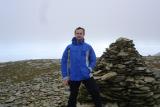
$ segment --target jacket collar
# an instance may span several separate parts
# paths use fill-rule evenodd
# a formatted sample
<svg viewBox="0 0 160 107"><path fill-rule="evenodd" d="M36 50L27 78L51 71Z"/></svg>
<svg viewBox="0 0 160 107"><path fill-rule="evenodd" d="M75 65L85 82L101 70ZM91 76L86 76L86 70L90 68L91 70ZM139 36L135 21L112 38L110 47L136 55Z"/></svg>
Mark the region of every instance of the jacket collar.
<svg viewBox="0 0 160 107"><path fill-rule="evenodd" d="M73 37L72 40L72 44L77 45L79 45L84 43L84 39L83 39L79 41L75 38L77 37Z"/></svg>

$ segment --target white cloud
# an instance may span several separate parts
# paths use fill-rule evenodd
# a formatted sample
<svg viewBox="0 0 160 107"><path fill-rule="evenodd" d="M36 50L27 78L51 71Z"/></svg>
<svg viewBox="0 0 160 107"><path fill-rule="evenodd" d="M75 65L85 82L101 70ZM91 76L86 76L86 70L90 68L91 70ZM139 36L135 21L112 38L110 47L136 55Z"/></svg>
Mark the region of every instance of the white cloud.
<svg viewBox="0 0 160 107"><path fill-rule="evenodd" d="M4 60L22 59L23 57L27 58L40 57L52 57L59 58L61 57L59 53L62 53L64 48L67 43L70 43L73 36L73 32L75 28L79 26L83 26L86 30L86 41L87 41L94 46L97 55L100 56L104 49L111 43L121 36L125 36L131 39L133 39L137 48L143 55L154 54L160 51L160 44L159 42L160 38L160 34L159 30L160 26L160 6L159 8L160 0L123 0L119 1L115 0L103 0L99 1L95 0L83 0L79 1L71 0L32 0L0 0L0 47L1 45L0 51L6 53L4 54L0 53L0 57L6 59ZM35 56L37 52L44 52L47 50L45 54L41 53L39 56ZM55 52L51 52L52 47L50 43L55 47ZM11 55L13 51L13 58L7 57L7 55ZM15 52L21 52L21 55L18 53ZM34 43L39 45L35 46ZM61 49L58 49L60 45ZM34 49L38 47L38 50ZM45 47L43 46L45 43Z"/></svg>

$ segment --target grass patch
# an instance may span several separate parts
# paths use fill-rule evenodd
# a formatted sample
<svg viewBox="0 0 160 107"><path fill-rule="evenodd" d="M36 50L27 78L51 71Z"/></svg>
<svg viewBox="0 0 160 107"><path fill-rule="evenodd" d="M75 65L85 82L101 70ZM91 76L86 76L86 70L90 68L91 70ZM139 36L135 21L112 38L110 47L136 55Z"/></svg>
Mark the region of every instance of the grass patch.
<svg viewBox="0 0 160 107"><path fill-rule="evenodd" d="M56 72L60 70L60 65L58 60L56 61L52 59L37 59L39 60L34 60L18 61L14 62L0 63L0 82L4 82L10 80L11 82L15 82L18 83L18 82L30 80L44 73L51 73L49 74L54 75L54 72Z"/></svg>

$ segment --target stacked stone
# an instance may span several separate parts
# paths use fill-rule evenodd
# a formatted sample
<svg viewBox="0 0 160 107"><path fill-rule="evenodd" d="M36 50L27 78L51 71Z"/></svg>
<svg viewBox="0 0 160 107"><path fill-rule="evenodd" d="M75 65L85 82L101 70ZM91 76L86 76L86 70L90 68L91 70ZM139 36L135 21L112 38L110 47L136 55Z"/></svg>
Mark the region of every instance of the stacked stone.
<svg viewBox="0 0 160 107"><path fill-rule="evenodd" d="M103 100L103 104L104 103L110 102L109 101L118 103L118 107L153 107L160 104L160 82L158 79L151 70L148 69L142 57L135 48L132 40L125 38L118 38L115 43L112 43L98 60L97 63L95 70L96 72L93 73L95 79L100 89L101 95ZM91 99L90 95L86 90L83 85L82 85L80 89L80 93L78 99L80 103L84 103L90 101L91 101Z"/></svg>

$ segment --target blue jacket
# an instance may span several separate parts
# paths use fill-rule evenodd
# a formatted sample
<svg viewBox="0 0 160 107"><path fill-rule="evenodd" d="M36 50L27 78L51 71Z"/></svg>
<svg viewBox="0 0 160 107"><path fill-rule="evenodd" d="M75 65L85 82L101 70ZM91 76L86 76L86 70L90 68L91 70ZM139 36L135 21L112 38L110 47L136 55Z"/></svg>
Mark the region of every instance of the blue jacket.
<svg viewBox="0 0 160 107"><path fill-rule="evenodd" d="M61 68L62 78L63 80L68 79L76 81L84 80L89 78L92 77L92 69L95 67L96 63L96 56L94 51L92 47L88 44L84 42L84 39L79 42L77 41L76 37L73 37L72 40L72 44L68 45L63 53L61 61Z"/></svg>

